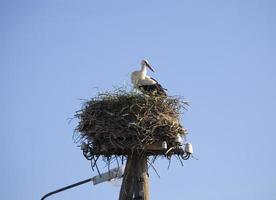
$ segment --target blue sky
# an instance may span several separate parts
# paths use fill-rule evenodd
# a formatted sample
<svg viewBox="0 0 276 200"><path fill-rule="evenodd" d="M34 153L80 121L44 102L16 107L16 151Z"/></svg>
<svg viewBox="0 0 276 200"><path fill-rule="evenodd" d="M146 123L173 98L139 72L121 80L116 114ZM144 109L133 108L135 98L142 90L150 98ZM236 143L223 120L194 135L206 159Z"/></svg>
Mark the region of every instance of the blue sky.
<svg viewBox="0 0 276 200"><path fill-rule="evenodd" d="M91 98L97 93L95 87L105 90L128 83L131 71L138 69L141 58L147 58L157 72L153 75L164 87L168 88L170 95L181 95L191 101L191 108L183 116L183 123L190 133L188 139L193 143L195 155L199 160L187 160L183 168L175 159L167 171L168 160L159 160L157 167L161 180L150 170L150 187L151 199L155 199L232 200L276 199L276 146L275 122L276 104L276 2L267 0L235 0L231 1L221 0L137 1L31 1L1 0L0 5L0 82L1 163L0 199L27 200L39 199L43 194L58 188L95 175L79 149L72 141L72 134L77 121L68 124L68 120L81 106L81 99ZM89 184L53 196L48 199L90 199L118 199L119 188L105 183L96 187Z"/></svg>

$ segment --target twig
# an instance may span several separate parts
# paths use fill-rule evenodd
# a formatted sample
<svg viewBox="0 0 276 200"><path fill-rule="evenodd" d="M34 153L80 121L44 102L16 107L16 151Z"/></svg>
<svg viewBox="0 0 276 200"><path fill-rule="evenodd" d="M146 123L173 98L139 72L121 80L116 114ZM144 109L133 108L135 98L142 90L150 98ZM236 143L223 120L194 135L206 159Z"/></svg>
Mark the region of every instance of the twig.
<svg viewBox="0 0 276 200"><path fill-rule="evenodd" d="M155 172L158 177L159 179L160 177L160 176L154 166L154 165L149 162L148 162Z"/></svg>

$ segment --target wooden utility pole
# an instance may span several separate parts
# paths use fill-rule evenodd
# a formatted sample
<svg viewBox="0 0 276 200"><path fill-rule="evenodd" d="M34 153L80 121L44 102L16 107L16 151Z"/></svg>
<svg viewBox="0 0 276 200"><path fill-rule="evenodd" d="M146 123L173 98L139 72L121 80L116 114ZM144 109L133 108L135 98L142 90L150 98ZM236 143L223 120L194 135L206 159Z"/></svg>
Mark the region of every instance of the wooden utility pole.
<svg viewBox="0 0 276 200"><path fill-rule="evenodd" d="M142 153L137 152L139 151L135 151L128 155L128 156L124 177L120 192L119 200L129 200L133 199L140 200L149 200L149 186L147 168L147 156Z"/></svg>

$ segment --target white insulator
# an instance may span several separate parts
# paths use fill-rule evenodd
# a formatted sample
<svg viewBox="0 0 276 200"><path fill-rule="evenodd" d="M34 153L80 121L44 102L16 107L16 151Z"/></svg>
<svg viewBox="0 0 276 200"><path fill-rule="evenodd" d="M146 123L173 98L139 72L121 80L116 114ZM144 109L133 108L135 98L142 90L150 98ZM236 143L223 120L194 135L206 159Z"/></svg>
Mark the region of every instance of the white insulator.
<svg viewBox="0 0 276 200"><path fill-rule="evenodd" d="M182 138L178 133L175 139L175 142L180 143L182 143L183 139Z"/></svg>
<svg viewBox="0 0 276 200"><path fill-rule="evenodd" d="M162 143L162 149L167 149L167 143L168 142L164 141Z"/></svg>
<svg viewBox="0 0 276 200"><path fill-rule="evenodd" d="M191 143L187 143L185 146L185 151L186 153L193 154L193 148Z"/></svg>

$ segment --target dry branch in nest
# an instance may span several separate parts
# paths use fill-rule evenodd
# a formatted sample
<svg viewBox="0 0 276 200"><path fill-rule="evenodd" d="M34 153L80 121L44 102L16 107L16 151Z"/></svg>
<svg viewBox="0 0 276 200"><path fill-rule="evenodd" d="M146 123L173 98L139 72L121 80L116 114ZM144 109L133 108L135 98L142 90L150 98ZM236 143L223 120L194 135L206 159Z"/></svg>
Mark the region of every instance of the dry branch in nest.
<svg viewBox="0 0 276 200"><path fill-rule="evenodd" d="M76 112L75 117L79 118L79 123L75 131L80 134L81 140L85 142L86 146L83 150L86 158L96 155L103 155L107 157L114 155L126 155L130 152L136 150L146 151L148 146L165 141L167 142L168 146L175 146L175 140L178 135L183 137L185 135L186 131L180 123L180 115L185 107L188 103L177 97L158 96L154 95L150 96L132 91L127 91L122 89L118 89L113 92L106 92L100 93L95 97L85 103L80 111Z"/></svg>

